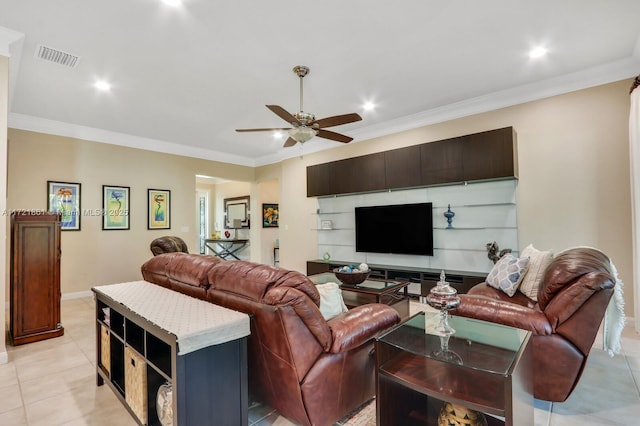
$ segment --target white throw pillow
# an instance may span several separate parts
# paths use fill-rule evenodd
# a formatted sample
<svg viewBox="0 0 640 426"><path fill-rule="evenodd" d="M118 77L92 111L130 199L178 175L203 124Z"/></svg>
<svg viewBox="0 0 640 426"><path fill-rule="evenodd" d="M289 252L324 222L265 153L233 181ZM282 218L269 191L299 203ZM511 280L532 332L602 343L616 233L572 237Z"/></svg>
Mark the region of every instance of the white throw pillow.
<svg viewBox="0 0 640 426"><path fill-rule="evenodd" d="M524 276L529 264L529 258L518 258L511 254L506 254L496 263L486 279L486 283L490 286L502 291L511 297L514 295Z"/></svg>
<svg viewBox="0 0 640 426"><path fill-rule="evenodd" d="M348 310L344 303L341 290L337 283L333 282L329 282L327 283L315 285L320 295L320 310L324 318L328 320Z"/></svg>
<svg viewBox="0 0 640 426"><path fill-rule="evenodd" d="M530 259L528 269L518 289L521 292L531 299L537 301L537 296L539 287L543 280L546 269L553 259L553 255L551 251L542 251L538 250L530 243L521 253L521 257L527 257Z"/></svg>

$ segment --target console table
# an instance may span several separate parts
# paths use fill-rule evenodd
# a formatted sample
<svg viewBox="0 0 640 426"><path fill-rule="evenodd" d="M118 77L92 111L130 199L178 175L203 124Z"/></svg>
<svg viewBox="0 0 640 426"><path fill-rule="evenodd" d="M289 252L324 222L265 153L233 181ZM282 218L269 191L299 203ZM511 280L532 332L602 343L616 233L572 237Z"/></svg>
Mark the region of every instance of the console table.
<svg viewBox="0 0 640 426"><path fill-rule="evenodd" d="M415 424L436 425L440 411L446 401L484 414L489 426L526 426L534 424L533 371L531 332L488 322L455 316L450 318L450 324L457 332L449 338L447 352L441 350L441 337L432 332L431 319L437 324L439 314L427 314L423 312L414 316L385 334L376 339L376 405L378 426L389 426Z"/></svg>
<svg viewBox="0 0 640 426"><path fill-rule="evenodd" d="M250 335L250 319L247 315L143 281L125 283L94 287L96 306L96 353L97 387L107 383L139 425L162 426L156 407L158 389L169 384L171 388L172 426L235 424L248 425L248 401L246 336Z"/></svg>
<svg viewBox="0 0 640 426"><path fill-rule="evenodd" d="M239 261L239 257L235 254L246 246L249 241L248 239L205 239L204 242L206 247L210 249L215 255L225 260L229 256Z"/></svg>

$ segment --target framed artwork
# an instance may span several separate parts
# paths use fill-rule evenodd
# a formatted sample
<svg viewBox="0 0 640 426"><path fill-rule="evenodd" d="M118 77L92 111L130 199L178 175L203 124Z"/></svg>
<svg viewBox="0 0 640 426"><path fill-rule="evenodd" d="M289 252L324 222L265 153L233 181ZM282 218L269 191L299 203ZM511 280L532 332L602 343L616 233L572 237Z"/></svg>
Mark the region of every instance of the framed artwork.
<svg viewBox="0 0 640 426"><path fill-rule="evenodd" d="M103 185L103 209L102 214L103 218L102 225L102 230L126 230L130 229L129 218L130 220L130 210L129 206L130 194L130 187Z"/></svg>
<svg viewBox="0 0 640 426"><path fill-rule="evenodd" d="M61 230L66 231L79 231L81 228L80 204L81 198L81 184L68 182L47 181L47 210L51 212L61 213Z"/></svg>
<svg viewBox="0 0 640 426"><path fill-rule="evenodd" d="M263 228L277 228L279 219L279 211L278 204L262 204L263 218Z"/></svg>
<svg viewBox="0 0 640 426"><path fill-rule="evenodd" d="M170 217L171 211L170 190L148 189L148 229L170 229Z"/></svg>

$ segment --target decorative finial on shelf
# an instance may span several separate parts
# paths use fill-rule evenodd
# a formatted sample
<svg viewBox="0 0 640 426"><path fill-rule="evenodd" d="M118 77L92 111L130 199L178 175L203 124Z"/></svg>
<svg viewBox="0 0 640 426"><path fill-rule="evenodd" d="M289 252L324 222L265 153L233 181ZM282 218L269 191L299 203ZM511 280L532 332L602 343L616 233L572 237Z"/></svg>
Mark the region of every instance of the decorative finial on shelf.
<svg viewBox="0 0 640 426"><path fill-rule="evenodd" d="M450 206L450 204L449 203L447 211L444 212L444 216L446 217L447 221L448 224L447 229L451 229L453 228L452 223L453 217L455 216L455 212L451 211Z"/></svg>

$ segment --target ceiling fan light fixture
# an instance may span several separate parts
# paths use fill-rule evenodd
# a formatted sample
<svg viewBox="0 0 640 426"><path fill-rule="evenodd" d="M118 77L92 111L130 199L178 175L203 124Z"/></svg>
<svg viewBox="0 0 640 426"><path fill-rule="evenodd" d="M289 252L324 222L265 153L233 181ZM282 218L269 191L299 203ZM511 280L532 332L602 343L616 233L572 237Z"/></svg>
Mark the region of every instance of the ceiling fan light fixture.
<svg viewBox="0 0 640 426"><path fill-rule="evenodd" d="M298 142L303 143L311 139L317 135L318 131L312 128L304 126L298 126L300 127L295 127L288 130L289 136Z"/></svg>

